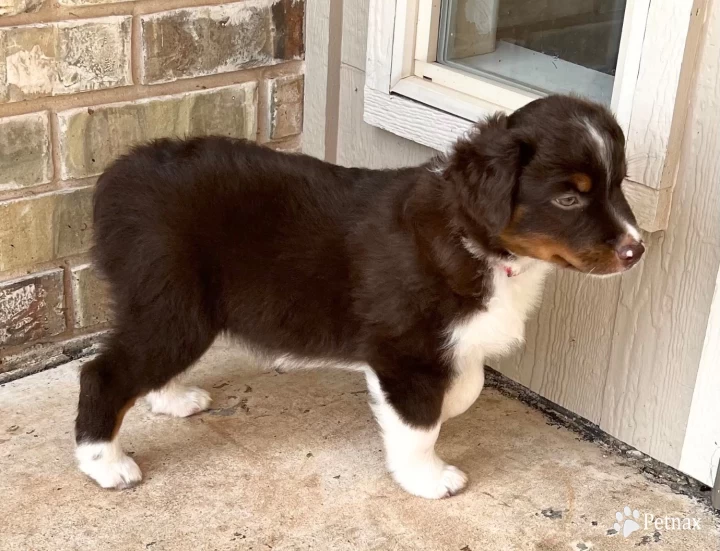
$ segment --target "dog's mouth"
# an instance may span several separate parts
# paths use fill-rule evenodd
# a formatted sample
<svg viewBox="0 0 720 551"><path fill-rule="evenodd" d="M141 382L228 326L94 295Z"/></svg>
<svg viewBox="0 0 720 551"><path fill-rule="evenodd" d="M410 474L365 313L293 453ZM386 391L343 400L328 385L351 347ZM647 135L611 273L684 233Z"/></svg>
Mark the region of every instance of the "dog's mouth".
<svg viewBox="0 0 720 551"><path fill-rule="evenodd" d="M602 276L604 277L622 274L630 269L630 267L621 265L620 263L583 263L576 259L571 260L559 255L554 255L549 261L565 269L591 276Z"/></svg>
<svg viewBox="0 0 720 551"><path fill-rule="evenodd" d="M577 267L563 257L558 255L553 255L549 261L561 267L578 271L583 271L581 268Z"/></svg>
<svg viewBox="0 0 720 551"><path fill-rule="evenodd" d="M543 235L535 235L525 236L509 234L503 236L503 244L509 252L516 256L528 256L554 264L562 268L589 275L606 276L620 274L628 270L629 266L623 265L616 257L615 252L611 249L603 247L598 247L582 250L575 250L568 245Z"/></svg>
<svg viewBox="0 0 720 551"><path fill-rule="evenodd" d="M622 265L618 262L614 262L603 259L605 261L584 261L580 255L565 255L559 252L548 256L535 258L549 262L564 269L587 275L606 276L620 274L627 271L628 267Z"/></svg>

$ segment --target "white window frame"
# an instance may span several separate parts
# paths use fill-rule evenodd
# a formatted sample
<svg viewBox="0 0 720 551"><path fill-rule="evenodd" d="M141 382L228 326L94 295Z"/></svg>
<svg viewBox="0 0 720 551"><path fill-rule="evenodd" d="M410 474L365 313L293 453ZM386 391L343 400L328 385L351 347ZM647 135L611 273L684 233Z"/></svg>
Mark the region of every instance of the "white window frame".
<svg viewBox="0 0 720 551"><path fill-rule="evenodd" d="M699 39L705 16L705 0L627 0L625 16L611 106L626 135L630 174L623 187L642 228L651 232L666 229L677 171L681 143ZM439 64L436 59L441 0L370 0L364 114L367 123L443 152L477 120L496 111L511 112L541 95Z"/></svg>

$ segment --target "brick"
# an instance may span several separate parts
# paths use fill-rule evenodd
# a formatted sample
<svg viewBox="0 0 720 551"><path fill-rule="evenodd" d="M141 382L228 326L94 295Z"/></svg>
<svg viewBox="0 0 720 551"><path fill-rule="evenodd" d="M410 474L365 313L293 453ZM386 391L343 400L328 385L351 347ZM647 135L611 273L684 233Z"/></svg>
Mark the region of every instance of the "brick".
<svg viewBox="0 0 720 551"><path fill-rule="evenodd" d="M72 269L71 275L74 305L74 327L80 329L104 324L109 320L110 308L106 284L103 280L99 279L96 272L91 264L86 264Z"/></svg>
<svg viewBox="0 0 720 551"><path fill-rule="evenodd" d="M0 283L0 347L24 344L31 341L60 334L65 330L65 324L63 302L63 269L57 269Z"/></svg>
<svg viewBox="0 0 720 551"><path fill-rule="evenodd" d="M278 139L302 133L303 112L304 79L302 75L294 75L275 78L268 82L269 112L270 122L269 129L270 139Z"/></svg>
<svg viewBox="0 0 720 551"><path fill-rule="evenodd" d="M256 108L256 82L250 82L221 88L136 101L63 111L59 113L61 175L63 179L83 178L101 173L114 158L128 151L131 145L163 137L181 137L213 134L252 139L256 136L257 121Z"/></svg>
<svg viewBox="0 0 720 551"><path fill-rule="evenodd" d="M0 385L4 383L80 358L97 353L100 348L100 341L108 332L96 332L89 335L84 335L60 342L30 344L19 351L5 355L0 354Z"/></svg>
<svg viewBox="0 0 720 551"><path fill-rule="evenodd" d="M0 191L22 188L43 184L50 182L52 175L52 163L50 145L50 132L48 116L46 112L41 112L0 119Z"/></svg>
<svg viewBox="0 0 720 551"><path fill-rule="evenodd" d="M0 17L15 15L26 13L32 13L37 11L45 4L45 0L0 0Z"/></svg>
<svg viewBox="0 0 720 551"><path fill-rule="evenodd" d="M12 200L0 204L0 272L20 268L30 267L42 262L47 262L88 251L91 245L92 195L93 188L87 187L68 191L61 191Z"/></svg>
<svg viewBox="0 0 720 551"><path fill-rule="evenodd" d="M301 59L303 55L303 36L304 0L247 0L239 3L180 9L141 16L142 42L142 83L168 82L179 79L234 71L251 67L272 65L286 60Z"/></svg>
<svg viewBox="0 0 720 551"><path fill-rule="evenodd" d="M0 28L0 101L18 101L41 96L53 96L123 86L131 84L130 61L130 38L131 16L118 16L94 19Z"/></svg>

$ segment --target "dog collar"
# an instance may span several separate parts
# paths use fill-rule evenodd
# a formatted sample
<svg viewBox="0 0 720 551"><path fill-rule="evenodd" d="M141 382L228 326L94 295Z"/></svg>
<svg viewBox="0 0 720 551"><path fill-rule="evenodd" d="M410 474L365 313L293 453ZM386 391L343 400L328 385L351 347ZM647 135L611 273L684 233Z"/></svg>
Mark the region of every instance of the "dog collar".
<svg viewBox="0 0 720 551"><path fill-rule="evenodd" d="M505 252L501 257L495 256L495 266L501 267L509 279L510 278L518 275L522 272L520 264L516 267L509 262L517 261L519 257L508 251ZM478 259L482 259L487 258L483 249L469 238L463 236L461 239L463 245L468 252L474 257Z"/></svg>
<svg viewBox="0 0 720 551"><path fill-rule="evenodd" d="M517 261L517 256L516 256L508 251L504 262L501 260L501 266L505 272L508 278L513 277L519 275L521 271L519 266L514 266L508 262Z"/></svg>

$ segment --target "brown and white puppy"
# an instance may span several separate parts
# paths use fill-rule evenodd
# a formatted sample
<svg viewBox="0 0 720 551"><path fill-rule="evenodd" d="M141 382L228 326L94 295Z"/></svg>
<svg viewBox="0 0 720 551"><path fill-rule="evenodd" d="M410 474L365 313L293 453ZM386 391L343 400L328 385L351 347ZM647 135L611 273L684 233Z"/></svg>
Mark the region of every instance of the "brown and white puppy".
<svg viewBox="0 0 720 551"><path fill-rule="evenodd" d="M576 98L553 96L533 102L509 116L497 115L477 125L472 133L458 142L446 159L413 168L381 171L338 167L306 156L282 154L251 143L218 137L155 141L117 160L98 181L94 204L95 262L107 279L115 306L114 329L101 354L83 367L76 431L79 468L104 487L126 487L141 480L140 468L121 449L117 436L124 414L137 398L146 394L152 410L180 417L207 409L210 397L202 389L185 387L173 380L205 352L219 333L226 332L283 365L332 365L366 372L373 410L382 430L390 472L406 491L429 499L458 493L468 482L464 473L440 459L433 450L442 422L467 410L482 390L484 360L505 353L523 340L525 320L540 298L543 280L553 264L590 274L623 273L639 260L644 251L638 228L620 187L626 172L623 133L607 109Z"/></svg>

